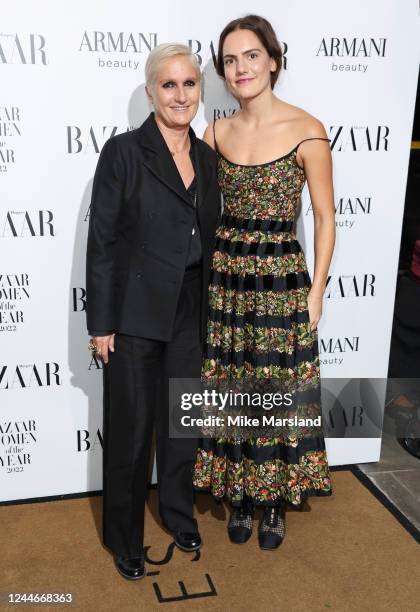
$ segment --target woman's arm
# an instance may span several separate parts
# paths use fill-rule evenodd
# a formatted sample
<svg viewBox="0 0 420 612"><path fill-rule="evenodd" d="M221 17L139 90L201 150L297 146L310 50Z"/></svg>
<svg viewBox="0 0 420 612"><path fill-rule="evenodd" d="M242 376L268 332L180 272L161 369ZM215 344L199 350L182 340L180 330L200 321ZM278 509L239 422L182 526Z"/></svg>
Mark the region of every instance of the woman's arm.
<svg viewBox="0 0 420 612"><path fill-rule="evenodd" d="M322 299L326 286L327 278L335 243L335 212L332 173L332 160L329 142L324 140L310 140L302 143L299 149L299 155L304 167L311 199L314 216L314 239L315 261L312 287L308 296L308 305L310 317L311 329L314 330L317 326L322 314ZM324 128L314 137L327 138Z"/></svg>
<svg viewBox="0 0 420 612"><path fill-rule="evenodd" d="M114 290L115 246L117 238L118 219L123 201L123 178L122 163L119 156L118 147L114 138L106 142L101 152L95 173L92 192L86 258L86 301L87 324L89 333L94 336L96 345L101 345L103 360L106 346L113 345L113 335L116 324L115 317ZM97 336L102 336L103 340L99 341Z"/></svg>

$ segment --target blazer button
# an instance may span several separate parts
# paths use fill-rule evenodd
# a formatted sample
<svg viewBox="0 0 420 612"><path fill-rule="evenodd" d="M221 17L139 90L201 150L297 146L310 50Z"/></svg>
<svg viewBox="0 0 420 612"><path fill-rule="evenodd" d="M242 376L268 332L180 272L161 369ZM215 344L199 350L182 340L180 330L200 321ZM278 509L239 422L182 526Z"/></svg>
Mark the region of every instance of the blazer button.
<svg viewBox="0 0 420 612"><path fill-rule="evenodd" d="M145 242L143 243L141 243L140 247L143 251L147 246L147 243Z"/></svg>
<svg viewBox="0 0 420 612"><path fill-rule="evenodd" d="M136 275L136 278L141 278L142 277L142 273L140 272L139 271Z"/></svg>
<svg viewBox="0 0 420 612"><path fill-rule="evenodd" d="M148 216L149 218L153 218L155 215L155 213L150 211L149 213L148 211Z"/></svg>

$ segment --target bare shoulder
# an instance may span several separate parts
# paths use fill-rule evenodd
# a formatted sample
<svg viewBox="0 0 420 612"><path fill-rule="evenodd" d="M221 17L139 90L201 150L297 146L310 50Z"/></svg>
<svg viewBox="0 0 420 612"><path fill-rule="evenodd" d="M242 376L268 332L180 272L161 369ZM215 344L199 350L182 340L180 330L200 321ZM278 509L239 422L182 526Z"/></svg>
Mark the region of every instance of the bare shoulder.
<svg viewBox="0 0 420 612"><path fill-rule="evenodd" d="M230 116L226 118L220 118L208 124L206 128L203 136L203 140L213 148L215 148L215 135L218 142L221 137L222 139L228 130L232 119Z"/></svg>
<svg viewBox="0 0 420 612"><path fill-rule="evenodd" d="M215 148L214 137L213 127L213 123L209 124L208 124L204 132L202 139L207 144L214 149Z"/></svg>
<svg viewBox="0 0 420 612"><path fill-rule="evenodd" d="M302 138L328 138L326 130L322 122L318 119L310 114L303 111L299 126L302 134Z"/></svg>
<svg viewBox="0 0 420 612"><path fill-rule="evenodd" d="M236 122L235 120L236 118L235 113L234 115L227 117L223 117L216 120L212 125L215 125L216 134L216 138L219 134L223 136L223 135L227 133Z"/></svg>
<svg viewBox="0 0 420 612"><path fill-rule="evenodd" d="M327 134L323 123L318 119L306 111L299 107L283 102L283 112L295 132L297 137L301 139L308 138L327 138Z"/></svg>

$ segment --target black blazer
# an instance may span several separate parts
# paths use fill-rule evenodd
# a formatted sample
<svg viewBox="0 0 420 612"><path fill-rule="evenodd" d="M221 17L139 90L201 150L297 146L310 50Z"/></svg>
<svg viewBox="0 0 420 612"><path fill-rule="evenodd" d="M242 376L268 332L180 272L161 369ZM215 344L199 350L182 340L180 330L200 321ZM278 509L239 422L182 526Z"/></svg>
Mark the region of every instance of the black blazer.
<svg viewBox="0 0 420 612"><path fill-rule="evenodd" d="M87 247L86 276L86 303L88 332L92 335L104 335L116 332L164 341L170 340L179 296L183 279L195 213L189 196L152 112L139 129L112 137L105 144L100 155L93 184ZM201 340L205 339L208 308L208 288L212 253L214 249L216 228L221 209L221 199L217 179L217 163L215 151L197 137L190 127L190 139L193 145L197 184L197 210L202 246Z"/></svg>

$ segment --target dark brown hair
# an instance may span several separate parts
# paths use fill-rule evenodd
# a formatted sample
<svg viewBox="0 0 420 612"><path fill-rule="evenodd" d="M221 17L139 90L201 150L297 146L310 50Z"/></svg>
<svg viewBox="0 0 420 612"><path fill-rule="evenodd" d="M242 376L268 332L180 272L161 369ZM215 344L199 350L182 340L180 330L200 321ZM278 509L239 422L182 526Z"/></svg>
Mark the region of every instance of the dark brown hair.
<svg viewBox="0 0 420 612"><path fill-rule="evenodd" d="M276 61L276 70L271 73L271 88L273 89L276 82L282 66L282 51L276 35L269 21L262 17L255 15L247 15L247 16L233 20L225 27L220 36L219 40L217 57L215 66L218 75L224 78L223 46L226 38L231 32L242 29L250 30L257 36L261 43L268 53L270 57Z"/></svg>

